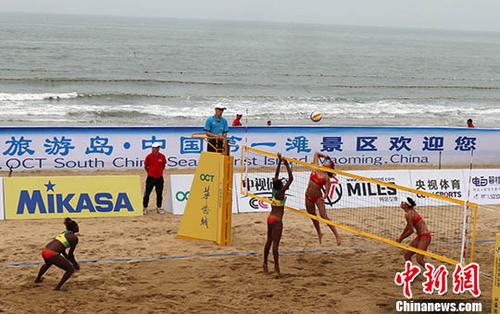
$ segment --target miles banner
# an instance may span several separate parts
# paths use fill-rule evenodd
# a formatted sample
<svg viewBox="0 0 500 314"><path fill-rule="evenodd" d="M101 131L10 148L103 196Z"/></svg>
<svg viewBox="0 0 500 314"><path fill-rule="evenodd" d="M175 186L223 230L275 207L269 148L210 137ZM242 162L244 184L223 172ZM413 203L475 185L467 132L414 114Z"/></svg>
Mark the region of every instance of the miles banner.
<svg viewBox="0 0 500 314"><path fill-rule="evenodd" d="M5 213L5 219L38 219L72 217L105 217L138 216L143 214L141 199L141 184L139 176L57 176L55 177L17 177L4 179Z"/></svg>

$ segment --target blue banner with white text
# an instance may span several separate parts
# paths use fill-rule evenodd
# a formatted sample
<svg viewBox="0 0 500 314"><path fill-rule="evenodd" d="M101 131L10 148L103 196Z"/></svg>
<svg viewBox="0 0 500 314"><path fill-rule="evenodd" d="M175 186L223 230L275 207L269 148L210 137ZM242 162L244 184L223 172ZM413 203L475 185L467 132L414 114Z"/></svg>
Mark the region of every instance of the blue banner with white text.
<svg viewBox="0 0 500 314"><path fill-rule="evenodd" d="M286 156L310 161L314 152L319 151L330 155L338 165L365 166L403 166L407 167L462 166L468 166L470 162L477 166L500 165L500 129L487 129L412 127L274 127L231 128L228 136L231 152L235 157L235 164L239 164L239 156L241 144L272 152L280 152ZM167 157L167 167L180 168L196 168L199 155L206 148L206 144L202 139L190 137L193 133L202 131L201 127L54 127L0 127L0 169L17 171L50 169L68 170L125 169L143 168L143 160L150 151L152 143L161 142L161 150Z"/></svg>

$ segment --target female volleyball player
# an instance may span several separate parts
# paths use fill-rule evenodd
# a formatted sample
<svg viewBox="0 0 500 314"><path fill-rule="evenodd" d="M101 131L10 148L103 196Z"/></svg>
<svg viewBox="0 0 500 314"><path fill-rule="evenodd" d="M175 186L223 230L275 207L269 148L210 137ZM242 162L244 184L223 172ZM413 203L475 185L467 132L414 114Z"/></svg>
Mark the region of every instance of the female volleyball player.
<svg viewBox="0 0 500 314"><path fill-rule="evenodd" d="M397 240L397 242L401 242L412 234L414 229L416 230L417 234L416 238L410 243L410 246L426 251L431 242L431 234L423 218L419 215L415 209L416 203L412 198L408 197L406 202L401 202L400 206L405 212L405 216L407 224L404 230L401 235ZM416 259L419 264L425 267L425 263L424 256L418 253ZM410 261L415 252L409 251L405 251L404 257L406 261Z"/></svg>
<svg viewBox="0 0 500 314"><path fill-rule="evenodd" d="M293 180L293 176L288 160L282 159L281 154L277 154L279 160L273 180L271 205L272 209L267 219L267 224L268 228L267 239L264 250L264 259L263 266L264 272L268 273L267 261L271 245L272 246L274 261L274 267L277 278L281 277L279 265L279 251L278 253L279 243L282 235L283 225L282 220L284 213L284 209L286 198L285 194ZM281 162L283 162L286 167L288 174L288 179L285 184L279 178Z"/></svg>
<svg viewBox="0 0 500 314"><path fill-rule="evenodd" d="M75 270L79 270L80 268L74 256L74 252L78 242L78 238L76 234L80 231L77 223L69 218L66 218L64 222L67 230L56 237L43 248L41 254L45 262L45 263L40 269L35 282L38 283L42 282L44 273L54 264L65 271L63 276L55 288L55 290L59 290L62 286L71 276ZM67 254L65 250L69 248L69 252Z"/></svg>
<svg viewBox="0 0 500 314"><path fill-rule="evenodd" d="M318 208L320 216L324 219L329 219L326 213L325 204L324 200L328 193L331 184L330 179L333 175L332 173L320 170L313 170L310 175L309 183L308 184L305 195L305 201L306 209L309 214L316 215L316 207ZM334 164L330 157L323 153L315 152L313 159L313 163L328 168L334 168ZM311 219L318 235L319 242L321 243L323 235L320 228L319 222L315 219ZM336 237L337 245L341 244L340 236L334 226L328 225L331 230ZM323 162L319 159L323 157Z"/></svg>

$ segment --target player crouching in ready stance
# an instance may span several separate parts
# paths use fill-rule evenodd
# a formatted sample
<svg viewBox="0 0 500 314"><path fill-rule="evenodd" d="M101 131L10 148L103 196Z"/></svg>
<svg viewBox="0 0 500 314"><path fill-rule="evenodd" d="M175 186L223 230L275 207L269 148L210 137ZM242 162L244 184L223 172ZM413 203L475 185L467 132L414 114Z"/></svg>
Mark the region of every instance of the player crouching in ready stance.
<svg viewBox="0 0 500 314"><path fill-rule="evenodd" d="M62 286L72 275L75 271L81 269L74 256L74 252L78 242L78 238L77 233L80 231L77 223L69 218L66 218L64 222L67 229L56 237L43 248L41 254L45 262L45 264L40 268L39 273L34 283L38 283L42 282L44 273L54 264L65 271L63 276L55 288L55 290L60 290ZM69 248L69 252L67 254L65 250Z"/></svg>
<svg viewBox="0 0 500 314"><path fill-rule="evenodd" d="M405 228L401 235L396 241L401 243L401 242L412 234L414 229L416 230L417 236L409 245L424 251L426 251L431 242L431 238L432 236L425 222L415 209L416 205L415 201L412 198L408 197L406 202L401 202L400 206L405 212L405 218L407 223ZM417 254L416 261L425 268L425 260L423 255ZM410 251L405 251L404 257L406 261L411 261L411 257L417 253Z"/></svg>

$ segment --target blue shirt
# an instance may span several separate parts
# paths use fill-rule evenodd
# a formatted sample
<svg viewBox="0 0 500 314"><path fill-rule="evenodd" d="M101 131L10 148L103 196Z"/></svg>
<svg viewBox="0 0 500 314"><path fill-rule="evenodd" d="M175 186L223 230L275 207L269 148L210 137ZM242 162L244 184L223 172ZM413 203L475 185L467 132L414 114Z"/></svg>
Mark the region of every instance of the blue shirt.
<svg viewBox="0 0 500 314"><path fill-rule="evenodd" d="M207 131L215 135L223 135L221 134L226 133L229 131L228 127L228 123L226 119L222 116L219 120L214 116L209 117L206 121L204 129L204 131Z"/></svg>

